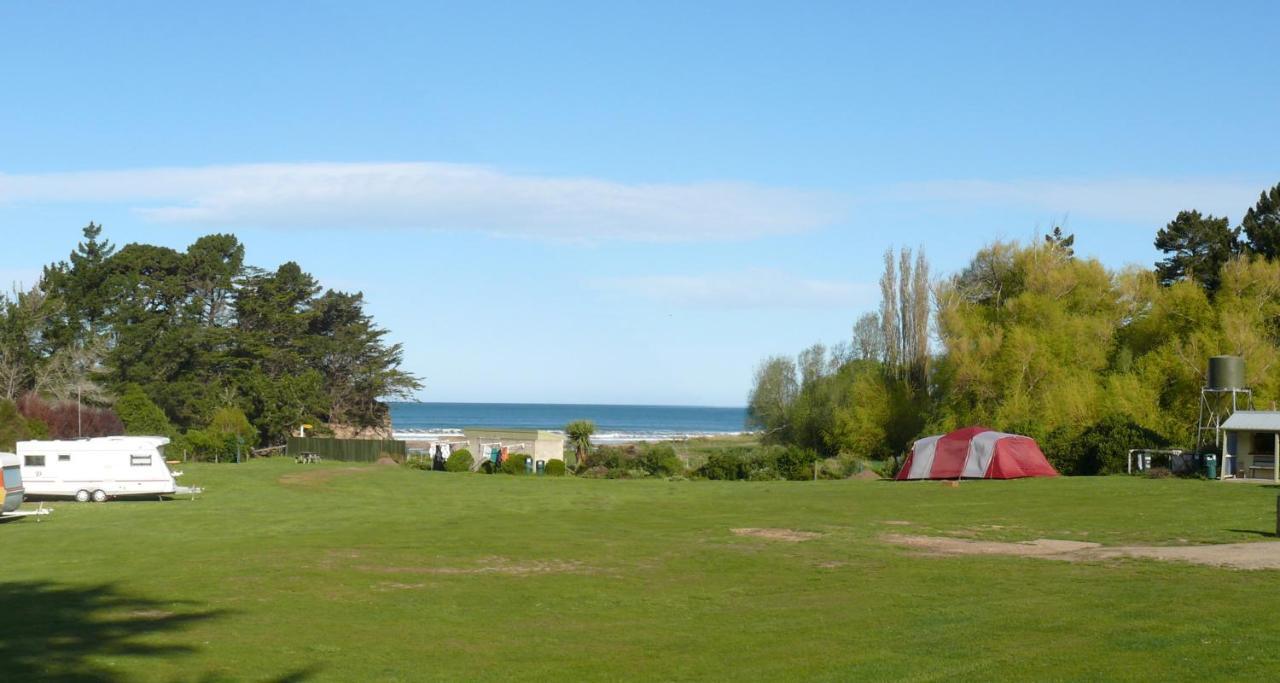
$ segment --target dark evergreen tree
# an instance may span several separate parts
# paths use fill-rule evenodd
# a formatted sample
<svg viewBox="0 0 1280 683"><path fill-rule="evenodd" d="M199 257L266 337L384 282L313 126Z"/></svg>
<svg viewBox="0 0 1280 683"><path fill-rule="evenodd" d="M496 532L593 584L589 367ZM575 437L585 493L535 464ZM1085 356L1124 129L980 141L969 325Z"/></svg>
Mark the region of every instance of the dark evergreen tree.
<svg viewBox="0 0 1280 683"><path fill-rule="evenodd" d="M1157 274L1162 284L1168 285L1183 279L1190 279L1195 281L1211 294L1217 291L1221 282L1221 269L1232 257L1240 252L1239 229L1230 229L1227 217L1202 216L1198 211L1181 211L1174 220L1158 232L1155 242L1156 248L1169 256L1155 264Z"/></svg>
<svg viewBox="0 0 1280 683"><path fill-rule="evenodd" d="M1250 251L1270 260L1280 256L1280 183L1268 190L1262 193L1256 205L1247 211L1240 227L1246 238L1247 247Z"/></svg>
<svg viewBox="0 0 1280 683"><path fill-rule="evenodd" d="M116 253L115 245L101 237L102 226L91 222L82 229L83 239L69 256L69 260L46 266L43 271L42 289L61 304L56 319L50 321L49 337L58 345L86 343L88 339L101 332L110 300L103 296L103 289L109 276L108 263Z"/></svg>
<svg viewBox="0 0 1280 683"><path fill-rule="evenodd" d="M244 266L244 246L231 234L203 236L184 251L146 244L129 244L118 250L101 236L101 226L90 223L70 260L46 267L42 287L0 304L0 395L16 396L32 390L51 399L65 398L65 385L96 387L97 381L110 392L100 398L127 397L121 406L131 428L154 429L162 418L180 431L204 430L216 416L241 411L266 443L278 443L300 423L369 427L384 425L388 411L383 398L404 395L420 386L416 378L400 369L402 348L385 342L386 333L363 310L363 296L330 291L320 295L321 286L295 263L287 263L272 272ZM146 407L146 427L135 426L139 405ZM76 368L79 374L63 372L64 366Z"/></svg>

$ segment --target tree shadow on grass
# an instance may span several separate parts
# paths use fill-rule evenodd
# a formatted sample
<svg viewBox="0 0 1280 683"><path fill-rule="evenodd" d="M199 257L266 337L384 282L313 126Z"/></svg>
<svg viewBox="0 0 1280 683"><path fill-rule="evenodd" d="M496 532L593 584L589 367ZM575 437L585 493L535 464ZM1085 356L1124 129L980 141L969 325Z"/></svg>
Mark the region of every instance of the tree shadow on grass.
<svg viewBox="0 0 1280 683"><path fill-rule="evenodd" d="M1252 529L1229 529L1225 531L1232 533L1249 534L1266 537L1276 537L1276 532Z"/></svg>
<svg viewBox="0 0 1280 683"><path fill-rule="evenodd" d="M12 681L48 680L105 683L127 680L127 676L104 665L100 659L115 656L147 656L166 657L191 653L196 649L189 645L157 643L155 636L184 629L194 624L223 616L225 611L198 611L192 602L161 601L130 595L109 584L84 587L63 585L47 582L0 582L0 677Z"/></svg>

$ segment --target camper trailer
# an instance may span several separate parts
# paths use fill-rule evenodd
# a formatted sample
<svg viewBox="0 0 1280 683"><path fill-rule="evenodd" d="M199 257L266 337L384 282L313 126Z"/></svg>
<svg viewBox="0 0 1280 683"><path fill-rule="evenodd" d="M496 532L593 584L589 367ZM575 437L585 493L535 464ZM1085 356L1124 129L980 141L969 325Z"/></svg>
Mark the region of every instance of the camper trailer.
<svg viewBox="0 0 1280 683"><path fill-rule="evenodd" d="M24 498L24 489L20 466L20 460L17 455L8 453L0 453L0 469L2 469L4 495L3 504L0 508L0 514L6 514L16 511L22 503Z"/></svg>
<svg viewBox="0 0 1280 683"><path fill-rule="evenodd" d="M19 518L30 516L40 517L48 514L52 511L44 508L42 503L39 509L24 511L18 510L24 500L25 490L21 470L21 460L16 454L6 453L0 453L0 471L2 471L3 503L0 507L0 521L9 521Z"/></svg>
<svg viewBox="0 0 1280 683"><path fill-rule="evenodd" d="M159 437L121 436L60 441L23 441L17 443L17 454L21 461L21 473L28 496L51 497L72 497L81 502L104 502L110 498L170 495L192 491L177 485L174 473L167 468L163 449L169 442L169 438Z"/></svg>

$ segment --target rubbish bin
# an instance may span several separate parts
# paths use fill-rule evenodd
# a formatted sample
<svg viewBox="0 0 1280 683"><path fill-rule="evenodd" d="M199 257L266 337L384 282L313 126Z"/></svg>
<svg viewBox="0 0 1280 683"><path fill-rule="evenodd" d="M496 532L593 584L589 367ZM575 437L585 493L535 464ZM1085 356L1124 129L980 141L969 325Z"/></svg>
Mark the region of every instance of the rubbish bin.
<svg viewBox="0 0 1280 683"><path fill-rule="evenodd" d="M524 458L524 462L526 474L532 474L534 471L534 463L533 459L529 456L520 456Z"/></svg>
<svg viewBox="0 0 1280 683"><path fill-rule="evenodd" d="M1209 454L1205 456L1205 468L1206 476L1210 479L1217 479L1217 456L1213 454Z"/></svg>
<svg viewBox="0 0 1280 683"><path fill-rule="evenodd" d="M536 463L536 474L541 475L545 473L546 461L544 460L538 460Z"/></svg>

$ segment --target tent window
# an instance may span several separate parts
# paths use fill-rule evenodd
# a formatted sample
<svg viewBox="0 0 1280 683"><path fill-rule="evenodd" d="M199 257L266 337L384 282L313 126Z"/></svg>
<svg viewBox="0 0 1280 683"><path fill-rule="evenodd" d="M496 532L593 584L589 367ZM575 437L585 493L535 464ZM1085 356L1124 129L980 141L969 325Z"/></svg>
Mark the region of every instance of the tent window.
<svg viewBox="0 0 1280 683"><path fill-rule="evenodd" d="M71 458L70 454L58 454L58 462L70 462Z"/></svg>
<svg viewBox="0 0 1280 683"><path fill-rule="evenodd" d="M151 465L151 460L152 456L148 454L144 455L133 454L131 457L131 466L140 466L145 467Z"/></svg>
<svg viewBox="0 0 1280 683"><path fill-rule="evenodd" d="M1266 432L1259 432L1253 434L1253 454L1262 455L1274 455L1275 451L1275 437L1274 433Z"/></svg>
<svg viewBox="0 0 1280 683"><path fill-rule="evenodd" d="M30 467L41 467L45 466L45 455L28 455L24 457L24 465Z"/></svg>

